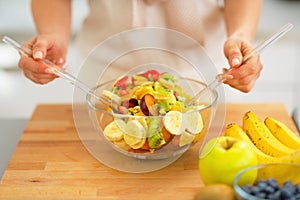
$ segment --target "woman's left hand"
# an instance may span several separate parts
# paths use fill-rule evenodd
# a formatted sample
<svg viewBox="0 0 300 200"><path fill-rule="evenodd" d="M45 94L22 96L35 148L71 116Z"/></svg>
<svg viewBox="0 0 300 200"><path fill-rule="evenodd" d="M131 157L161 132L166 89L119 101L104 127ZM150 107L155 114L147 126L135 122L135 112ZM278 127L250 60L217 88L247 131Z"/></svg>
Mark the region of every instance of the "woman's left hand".
<svg viewBox="0 0 300 200"><path fill-rule="evenodd" d="M253 49L251 43L247 41L237 37L228 38L224 45L224 53L229 63L231 70L224 69L223 72L227 72L227 79L223 82L234 88L246 93L250 91L254 86L256 81L259 77L263 66L260 60L259 55L256 55L249 59L245 62L243 62L243 57Z"/></svg>

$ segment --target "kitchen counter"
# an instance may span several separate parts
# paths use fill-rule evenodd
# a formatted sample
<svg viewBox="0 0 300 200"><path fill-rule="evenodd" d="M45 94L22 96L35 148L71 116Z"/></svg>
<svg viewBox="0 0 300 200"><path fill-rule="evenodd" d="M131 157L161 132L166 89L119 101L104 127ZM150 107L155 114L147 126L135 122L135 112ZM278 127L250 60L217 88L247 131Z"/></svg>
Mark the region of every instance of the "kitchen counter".
<svg viewBox="0 0 300 200"><path fill-rule="evenodd" d="M199 188L203 186L198 171L197 162L199 146L195 145L176 161L167 167L157 171L148 173L136 174L121 172L107 167L95 159L84 147L79 138L74 124L72 112L72 106L68 104L45 104L37 106L31 118L28 122L1 181L0 188L0 199L98 199L151 199L155 198L162 199L192 199ZM262 119L268 116L272 116L283 122L296 132L296 127L283 104L227 104L227 113L224 125L233 122L241 124L243 114L250 110L256 113Z"/></svg>
<svg viewBox="0 0 300 200"><path fill-rule="evenodd" d="M26 119L4 119L0 118L0 123L1 131L0 136L1 134L0 145L0 180L2 176L2 175L6 168L12 154L13 154L14 150L17 145L21 135L26 125L28 120Z"/></svg>

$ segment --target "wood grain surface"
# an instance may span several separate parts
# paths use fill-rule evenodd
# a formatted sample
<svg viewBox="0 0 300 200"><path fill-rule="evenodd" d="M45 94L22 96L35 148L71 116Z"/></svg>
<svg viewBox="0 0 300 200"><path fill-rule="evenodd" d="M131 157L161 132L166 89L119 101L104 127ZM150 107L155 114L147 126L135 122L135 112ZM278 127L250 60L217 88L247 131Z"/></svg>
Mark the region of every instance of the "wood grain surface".
<svg viewBox="0 0 300 200"><path fill-rule="evenodd" d="M71 105L55 105L37 105L35 111L25 129L6 170L2 178L0 186L0 199L106 199L188 199L192 199L199 188L203 186L198 172L197 163L199 148L196 144L176 161L170 165L160 170L152 172L139 174L121 172L107 167L94 158L86 149L82 143L77 133L74 123ZM250 110L256 113L259 117L263 119L268 116L272 116L288 125L292 130L296 131L295 126L284 106L281 104L227 104L226 109L226 118L223 127L227 124L233 122L240 124L244 113Z"/></svg>

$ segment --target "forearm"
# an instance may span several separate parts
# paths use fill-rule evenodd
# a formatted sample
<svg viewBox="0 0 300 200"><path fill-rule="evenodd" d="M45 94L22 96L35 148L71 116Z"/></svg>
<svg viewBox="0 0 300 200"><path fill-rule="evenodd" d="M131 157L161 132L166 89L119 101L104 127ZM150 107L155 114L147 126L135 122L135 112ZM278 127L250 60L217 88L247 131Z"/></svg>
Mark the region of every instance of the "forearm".
<svg viewBox="0 0 300 200"><path fill-rule="evenodd" d="M250 41L254 38L259 20L259 19L261 12L262 4L262 0L225 0L224 13L225 20L227 32L228 37L234 36L241 37Z"/></svg>
<svg viewBox="0 0 300 200"><path fill-rule="evenodd" d="M52 34L57 35L61 41L59 42L63 42L67 45L69 41L71 32L71 0L32 0L31 5L32 13L36 28L39 34Z"/></svg>

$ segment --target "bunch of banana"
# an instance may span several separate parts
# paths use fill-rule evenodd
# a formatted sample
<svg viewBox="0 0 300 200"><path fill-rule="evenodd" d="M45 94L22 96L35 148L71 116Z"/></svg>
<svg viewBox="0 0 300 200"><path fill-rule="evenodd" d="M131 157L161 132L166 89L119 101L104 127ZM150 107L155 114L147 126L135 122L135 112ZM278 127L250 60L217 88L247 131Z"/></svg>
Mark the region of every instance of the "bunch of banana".
<svg viewBox="0 0 300 200"><path fill-rule="evenodd" d="M226 128L225 135L228 136L235 137L233 138L239 139L247 143L250 148L256 153L257 157L259 163L268 163L275 157L269 156L271 155L266 154L256 147L255 145L244 131L240 126L234 123L230 123L232 124L228 124Z"/></svg>
<svg viewBox="0 0 300 200"><path fill-rule="evenodd" d="M255 145L256 146L262 151L267 154L271 156L278 157L282 156L287 155L293 152L293 149L290 148L285 145L275 138L274 136L268 128L253 112L250 111L246 113L245 114L243 118L243 129Z"/></svg>
<svg viewBox="0 0 300 200"><path fill-rule="evenodd" d="M300 137L299 137L291 130L284 124L281 122L280 122L272 117L267 117L264 122L265 124L271 132L280 142L289 147L295 149L299 149L300 147Z"/></svg>
<svg viewBox="0 0 300 200"><path fill-rule="evenodd" d="M225 135L233 137L242 140L247 143L252 150L256 153L258 160L259 164L270 163L300 163L300 137L290 130L287 126L271 117L267 117L264 122L260 120L253 112L247 112L243 118L243 129L238 125L234 123L228 124L226 128Z"/></svg>

